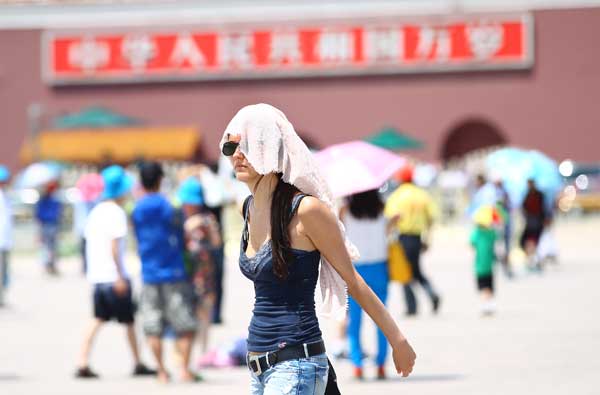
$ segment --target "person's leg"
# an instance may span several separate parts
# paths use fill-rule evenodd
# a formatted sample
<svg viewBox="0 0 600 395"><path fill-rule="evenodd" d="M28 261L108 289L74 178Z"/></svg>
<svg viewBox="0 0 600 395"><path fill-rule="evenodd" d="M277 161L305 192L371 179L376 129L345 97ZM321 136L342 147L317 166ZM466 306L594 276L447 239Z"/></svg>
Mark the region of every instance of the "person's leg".
<svg viewBox="0 0 600 395"><path fill-rule="evenodd" d="M79 359L78 364L79 369L89 368L89 363L92 346L98 332L103 323L103 321L97 318L93 318L88 325L84 333L84 337L81 350Z"/></svg>
<svg viewBox="0 0 600 395"><path fill-rule="evenodd" d="M81 237L80 242L80 251L82 262L82 273L84 276L87 272L87 265L86 246L86 241L85 237Z"/></svg>
<svg viewBox="0 0 600 395"><path fill-rule="evenodd" d="M200 343L202 353L208 352L208 343L210 327L212 323L214 308L215 299L216 295L212 294L207 294L203 296L201 301L198 301L197 313L198 323L198 340Z"/></svg>
<svg viewBox="0 0 600 395"><path fill-rule="evenodd" d="M1 253L0 259L2 263L2 270L0 273L2 285L6 290L9 287L11 278L10 277L10 252L7 250L3 250Z"/></svg>
<svg viewBox="0 0 600 395"><path fill-rule="evenodd" d="M520 237L519 238L519 245L523 251L524 252L526 253L526 243L528 236L527 228L525 228L522 232Z"/></svg>
<svg viewBox="0 0 600 395"><path fill-rule="evenodd" d="M539 261L536 256L537 244L536 239L532 236L527 238L525 242L525 251L527 258L527 263L530 270L536 271L540 270Z"/></svg>
<svg viewBox="0 0 600 395"><path fill-rule="evenodd" d="M131 283L127 282L129 286L127 292L123 295L118 295L111 286L110 290L109 301L111 306L111 310L119 323L124 325L126 329L126 335L134 362L133 374L138 376L143 375L153 375L157 372L150 369L142 363L140 358L137 338L134 323L135 308L133 303Z"/></svg>
<svg viewBox="0 0 600 395"><path fill-rule="evenodd" d="M369 278L369 285L384 305L387 301L388 287L388 277L387 264L385 263L373 265L372 269L373 273ZM378 378L384 378L385 374L383 370L387 356L388 350L388 342L382 330L376 327L376 332L378 349L376 359L376 364L378 367Z"/></svg>
<svg viewBox="0 0 600 395"><path fill-rule="evenodd" d="M54 268L56 273L58 274L58 264L59 254L58 249L59 237L60 229L59 225L55 225L53 229L52 248L52 264Z"/></svg>
<svg viewBox="0 0 600 395"><path fill-rule="evenodd" d="M499 259L501 266L503 272L508 279L511 279L513 276L511 268L510 270L509 258L508 254L504 253Z"/></svg>
<svg viewBox="0 0 600 395"><path fill-rule="evenodd" d="M2 250L0 253L0 307L4 306L4 297L5 291L8 286L8 251Z"/></svg>
<svg viewBox="0 0 600 395"><path fill-rule="evenodd" d="M511 268L510 262L511 240L512 226L510 218L508 216L506 222L504 226L504 231L503 238L505 254L504 258L502 262L507 277L511 278L513 275Z"/></svg>
<svg viewBox="0 0 600 395"><path fill-rule="evenodd" d="M47 272L50 272L48 267L50 259L49 236L48 226L41 223L39 225L39 242L42 244L40 245L41 261L42 265Z"/></svg>
<svg viewBox="0 0 600 395"><path fill-rule="evenodd" d="M486 302L487 302L493 299L493 293L491 289L489 288L485 288L481 290L482 299Z"/></svg>
<svg viewBox="0 0 600 395"><path fill-rule="evenodd" d="M144 284L142 288L140 303L140 311L143 325L143 329L149 345L156 362L157 370L157 376L159 381L164 383L169 381L169 375L164 366L162 348L162 341L161 337L164 329L164 301L162 295L161 285L157 284Z"/></svg>
<svg viewBox="0 0 600 395"><path fill-rule="evenodd" d="M197 300L196 315L198 323L195 340L200 346L200 351L203 355L206 351L208 337L205 333L207 328L205 328L207 317L207 312L205 307L202 302L203 301ZM211 315L208 319L212 321L212 310L209 314Z"/></svg>
<svg viewBox="0 0 600 395"><path fill-rule="evenodd" d="M131 350L135 365L137 366L141 364L141 362L135 329L133 322L128 324L126 324L127 339Z"/></svg>
<svg viewBox="0 0 600 395"><path fill-rule="evenodd" d="M431 299L433 309L434 313L438 311L440 300L439 296L429 281L425 276L422 271L420 267L420 259L422 247L422 241L420 236L409 236L413 256L411 260L411 268L413 275L413 279L421 285Z"/></svg>
<svg viewBox="0 0 600 395"><path fill-rule="evenodd" d="M413 277L413 280L420 284L429 294L430 290L429 282L428 281L423 274L420 267L420 263L421 249L422 244L420 236L410 236L409 240L411 252L411 258L409 261L411 264L411 269Z"/></svg>
<svg viewBox="0 0 600 395"><path fill-rule="evenodd" d="M59 229L57 225L48 225L47 230L47 240L48 256L48 260L47 265L49 273L55 275L59 273L56 266L57 252L57 243L58 233Z"/></svg>
<svg viewBox="0 0 600 395"><path fill-rule="evenodd" d="M347 314L345 319L339 322L335 322L334 338L331 341L331 346L329 347L334 358L338 359L345 358L349 358L348 330L348 325L349 319Z"/></svg>
<svg viewBox="0 0 600 395"><path fill-rule="evenodd" d="M349 297L348 327L347 331L350 353L350 358L353 364L357 368L362 368L363 364L362 359L362 351L360 339L360 333L362 314L362 310L359 304L351 297Z"/></svg>
<svg viewBox="0 0 600 395"><path fill-rule="evenodd" d="M213 323L218 324L222 323L222 310L223 292L224 270L224 245L218 248L211 251L212 258L214 263L215 299L214 305L212 309L212 316L211 318Z"/></svg>
<svg viewBox="0 0 600 395"><path fill-rule="evenodd" d="M149 335L147 337L148 343L155 358L157 366L157 377L159 381L165 383L170 380L169 374L166 369L163 362L162 344L162 340L160 336Z"/></svg>
<svg viewBox="0 0 600 395"><path fill-rule="evenodd" d="M181 375L183 380L188 381L194 381L198 378L190 369L190 359L194 336L198 325L196 316L195 295L193 287L189 282L180 282L171 284L164 284L165 310L165 316L167 321L177 334L176 346L182 358Z"/></svg>
<svg viewBox="0 0 600 395"><path fill-rule="evenodd" d="M181 376L182 381L196 381L197 377L190 369L190 360L194 336L194 332L187 332L189 333L178 334L176 341L176 346L180 355L182 359Z"/></svg>
<svg viewBox="0 0 600 395"><path fill-rule="evenodd" d="M415 236L407 235L400 235L399 239L405 254L406 258L410 264L412 276L412 282L415 282L420 274L418 263L420 251L420 245L415 244ZM406 315L416 315L418 308L417 301L414 292L410 283L403 284L403 288L407 309Z"/></svg>
<svg viewBox="0 0 600 395"><path fill-rule="evenodd" d="M88 325L84 333L84 337L79 358L78 365L77 377L88 378L98 377L89 367L89 361L92 347L98 331L103 323L111 319L112 315L110 303L107 299L108 292L110 291L110 285L102 284L94 284L92 294L93 312L94 316Z"/></svg>
<svg viewBox="0 0 600 395"><path fill-rule="evenodd" d="M410 316L417 314L417 303L416 298L414 292L410 283L402 284L407 311L406 309L406 315Z"/></svg>
<svg viewBox="0 0 600 395"><path fill-rule="evenodd" d="M489 276L489 282L488 286L489 290L489 296L491 300L493 300L495 292L494 275L492 271Z"/></svg>
<svg viewBox="0 0 600 395"><path fill-rule="evenodd" d="M543 229L538 226L537 221L533 221L530 219L526 219L525 228L522 235L521 240L522 247L526 255L527 259L527 268L530 270L537 271L541 269L539 262L537 258L537 247L540 235Z"/></svg>
<svg viewBox="0 0 600 395"><path fill-rule="evenodd" d="M493 278L492 273L488 275L484 275L478 276L477 283L478 281L478 289L479 289L482 301L482 314L486 316L494 314L495 308L493 302Z"/></svg>
<svg viewBox="0 0 600 395"><path fill-rule="evenodd" d="M536 270L540 271L540 273L543 269L544 261L540 256L538 253L538 249L540 244L541 237L544 231L544 230L543 226L537 229L537 230L534 237L534 245L532 254L533 254L535 262L534 262Z"/></svg>
<svg viewBox="0 0 600 395"><path fill-rule="evenodd" d="M306 394L323 395L327 386L329 367L326 354L322 354L314 357L285 361L277 364L262 374L260 378L264 386L264 395L299 394Z"/></svg>
<svg viewBox="0 0 600 395"><path fill-rule="evenodd" d="M261 381L259 377L254 373L250 372L251 377L250 390L250 394L253 395L263 395L264 393L264 386Z"/></svg>
<svg viewBox="0 0 600 395"><path fill-rule="evenodd" d="M41 227L42 256L42 261L47 273L51 275L57 275L58 273L55 262L56 260L57 238L58 230L59 230L57 225L49 224L42 224Z"/></svg>

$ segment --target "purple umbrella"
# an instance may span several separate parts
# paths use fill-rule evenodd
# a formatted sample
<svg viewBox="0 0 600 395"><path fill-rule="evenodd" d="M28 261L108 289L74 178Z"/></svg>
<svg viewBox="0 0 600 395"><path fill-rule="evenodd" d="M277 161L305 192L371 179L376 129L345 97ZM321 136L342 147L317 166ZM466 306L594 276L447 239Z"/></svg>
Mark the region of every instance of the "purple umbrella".
<svg viewBox="0 0 600 395"><path fill-rule="evenodd" d="M335 197L343 197L381 187L392 175L406 164L405 159L389 151L363 141L352 141L331 146L315 154L316 160Z"/></svg>

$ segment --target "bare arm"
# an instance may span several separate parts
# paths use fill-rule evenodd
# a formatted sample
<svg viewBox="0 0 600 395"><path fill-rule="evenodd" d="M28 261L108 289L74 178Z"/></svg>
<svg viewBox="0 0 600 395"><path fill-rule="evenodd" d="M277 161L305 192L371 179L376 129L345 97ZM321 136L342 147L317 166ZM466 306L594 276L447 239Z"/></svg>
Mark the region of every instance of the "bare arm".
<svg viewBox="0 0 600 395"><path fill-rule="evenodd" d="M111 243L113 260L114 260L116 268L119 278L123 278L123 274L121 268L121 263L120 245L118 237L117 239L113 239Z"/></svg>
<svg viewBox="0 0 600 395"><path fill-rule="evenodd" d="M398 207L397 207L391 203L394 202L393 198L398 194L396 190L388 199L385 205L384 210L384 215L388 220L386 228L386 233L389 237L397 227L399 221L403 218L399 211Z"/></svg>
<svg viewBox="0 0 600 395"><path fill-rule="evenodd" d="M305 232L315 246L332 265L346 283L350 294L362 307L384 333L393 349L393 358L397 371L406 377L411 373L416 356L408 342L385 307L363 279L356 271L346 250L343 238L338 226L337 219L325 204L313 197L309 197L302 200L298 213Z"/></svg>
<svg viewBox="0 0 600 395"><path fill-rule="evenodd" d="M345 218L347 210L348 212L348 207L349 206L345 205L340 208L338 216L343 223L345 223Z"/></svg>
<svg viewBox="0 0 600 395"><path fill-rule="evenodd" d="M209 231L209 235L210 243L213 248L215 248L221 245L222 243L222 239L220 233L219 226L217 220L214 215L211 214L208 221L209 221L208 227Z"/></svg>
<svg viewBox="0 0 600 395"><path fill-rule="evenodd" d="M118 237L117 239L113 239L111 243L113 260L114 260L118 277L119 278L115 281L114 288L117 294L124 294L127 290L128 286L124 276L122 272L122 266L120 248L121 248Z"/></svg>
<svg viewBox="0 0 600 395"><path fill-rule="evenodd" d="M397 226L397 223L400 219L400 215L398 214L396 215L395 215L388 220L386 226L386 235L389 236L391 235Z"/></svg>

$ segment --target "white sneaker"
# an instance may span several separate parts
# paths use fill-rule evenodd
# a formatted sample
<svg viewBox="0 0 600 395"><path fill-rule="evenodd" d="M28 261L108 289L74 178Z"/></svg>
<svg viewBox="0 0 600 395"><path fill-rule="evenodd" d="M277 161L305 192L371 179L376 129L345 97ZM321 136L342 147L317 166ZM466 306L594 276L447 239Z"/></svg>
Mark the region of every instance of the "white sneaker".
<svg viewBox="0 0 600 395"><path fill-rule="evenodd" d="M481 310L482 315L485 316L490 316L494 314L496 309L495 307L495 303L492 301L485 301L487 302L483 302Z"/></svg>

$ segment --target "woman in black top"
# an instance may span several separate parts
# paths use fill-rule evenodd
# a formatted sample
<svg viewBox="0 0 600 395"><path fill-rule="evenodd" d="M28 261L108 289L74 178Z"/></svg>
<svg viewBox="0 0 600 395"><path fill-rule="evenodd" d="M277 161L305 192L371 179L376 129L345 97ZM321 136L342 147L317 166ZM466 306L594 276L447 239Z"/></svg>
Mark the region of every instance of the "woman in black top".
<svg viewBox="0 0 600 395"><path fill-rule="evenodd" d="M267 104L258 104L241 109L227 127L221 145L223 154L231 157L237 179L247 184L253 196L246 200L244 211L246 225L242 242L240 266L244 274L254 281L256 296L254 316L250 328L248 363L252 373L252 394L285 393L292 389L299 394L324 394L328 371L319 329L312 326L316 319L312 297L316 284L316 261L321 260L319 279L323 298L323 310L333 314L344 313L346 302L344 284L351 295L381 328L393 349L393 359L397 372L406 377L411 373L416 356L412 348L384 306L355 269L351 261L351 255L357 257L350 242L346 240L340 223L334 212L328 187L320 176L310 153L282 112ZM284 320L279 327L275 324L282 315ZM294 323L293 314L302 317ZM264 329L253 333L253 327Z"/></svg>

